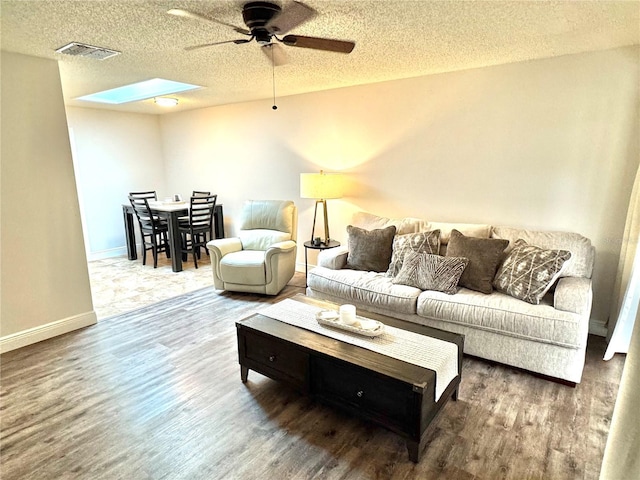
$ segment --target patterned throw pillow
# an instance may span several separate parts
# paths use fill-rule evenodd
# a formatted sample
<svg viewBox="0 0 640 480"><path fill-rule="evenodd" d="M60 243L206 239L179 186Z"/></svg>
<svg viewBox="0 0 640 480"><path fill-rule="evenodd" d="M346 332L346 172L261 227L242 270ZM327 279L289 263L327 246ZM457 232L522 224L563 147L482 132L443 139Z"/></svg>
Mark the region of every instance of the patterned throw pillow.
<svg viewBox="0 0 640 480"><path fill-rule="evenodd" d="M401 270L392 281L392 283L412 286L424 290L434 290L443 292L449 294L455 294L457 290L458 281L468 263L468 259L459 257L446 257L431 254L410 252L406 254Z"/></svg>
<svg viewBox="0 0 640 480"><path fill-rule="evenodd" d="M396 226L390 226L383 229L367 230L350 225L347 228L349 249L346 268L356 270L380 272L384 272L388 269L391 258L393 240L396 230Z"/></svg>
<svg viewBox="0 0 640 480"><path fill-rule="evenodd" d="M528 244L522 239L518 239L514 244L514 248L509 253L495 276L494 285L497 290L529 303L537 305L560 275L565 262L571 258L571 252L564 250L548 250Z"/></svg>
<svg viewBox="0 0 640 480"><path fill-rule="evenodd" d="M440 230L415 233L395 236L393 242L393 251L390 265L386 275L393 278L398 274L402 267L403 261L407 253L411 252L435 254L439 254L440 240Z"/></svg>

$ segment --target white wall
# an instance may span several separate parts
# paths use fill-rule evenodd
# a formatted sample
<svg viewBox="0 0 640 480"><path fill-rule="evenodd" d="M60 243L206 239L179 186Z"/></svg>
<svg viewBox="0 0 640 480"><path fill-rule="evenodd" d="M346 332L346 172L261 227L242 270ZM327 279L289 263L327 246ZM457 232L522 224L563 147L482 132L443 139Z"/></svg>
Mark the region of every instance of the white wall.
<svg viewBox="0 0 640 480"><path fill-rule="evenodd" d="M299 199L299 173L321 170L347 172L352 182L349 197L329 203L331 236L345 242L345 228L353 212L361 209L387 216L418 216L430 220L486 223L574 231L591 238L597 250L594 284L595 296L592 315L601 329L606 320L631 186L640 157L638 131L639 47L631 47L375 84L282 98L277 111L271 110L269 100L164 115L160 118L168 190L184 193L201 185L204 178L224 205L228 236L233 233L233 220L246 198L291 198L300 206L299 239L310 236L314 201ZM297 260L304 259L301 248Z"/></svg>
<svg viewBox="0 0 640 480"><path fill-rule="evenodd" d="M157 116L109 112L104 110L68 108L69 123L74 132L82 201L89 223L94 215L102 218L88 230L90 256L94 258L109 252L124 253L124 237L120 206L129 190L157 189L160 197L178 192L185 196L195 189L214 191L224 206L227 235L231 235L242 202L248 198L291 198L300 206L299 239L310 237L314 201L299 198L299 173L324 170L347 172L351 181L349 196L329 203L331 236L345 242L345 228L353 212L362 209L388 216L419 216L429 220L475 222L575 231L591 238L597 250L593 318L601 332L607 317L628 200L639 158L638 119L639 47L630 47L327 91L278 99L279 110L273 111L269 100ZM301 248L297 260L302 267L304 256Z"/></svg>
<svg viewBox="0 0 640 480"><path fill-rule="evenodd" d="M1 258L0 351L6 351L95 323L97 318L93 309L67 125L57 62L13 53L2 52L1 92L2 98L1 123Z"/></svg>
<svg viewBox="0 0 640 480"><path fill-rule="evenodd" d="M156 190L160 199L171 193L166 190L165 174L158 116L130 113L124 113L87 108L67 107L67 115L74 145L73 150L87 244L87 255L90 260L112 255L126 254L125 239L121 204L128 202L128 192L135 191Z"/></svg>

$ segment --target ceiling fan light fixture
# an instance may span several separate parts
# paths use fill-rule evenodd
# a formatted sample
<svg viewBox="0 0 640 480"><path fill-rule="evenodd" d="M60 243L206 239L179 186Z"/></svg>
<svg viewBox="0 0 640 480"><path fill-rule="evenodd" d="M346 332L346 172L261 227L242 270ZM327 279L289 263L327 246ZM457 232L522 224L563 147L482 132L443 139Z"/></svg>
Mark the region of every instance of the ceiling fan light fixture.
<svg viewBox="0 0 640 480"><path fill-rule="evenodd" d="M173 107L178 105L178 100L177 98L169 97L154 97L154 102L158 105L164 107Z"/></svg>
<svg viewBox="0 0 640 480"><path fill-rule="evenodd" d="M186 47L187 51L194 50L205 47L229 43L242 44L254 40L262 47L269 47L274 39L288 46L343 53L351 53L355 46L355 42L335 39L294 35L287 35L282 39L275 35L283 35L315 17L319 12L299 1L289 2L286 6L282 7L271 1L252 1L245 4L242 8L242 18L249 31L212 17L207 17L187 10L177 9L171 9L167 13L174 15L199 19L228 26L237 32L246 35L248 39L224 41Z"/></svg>

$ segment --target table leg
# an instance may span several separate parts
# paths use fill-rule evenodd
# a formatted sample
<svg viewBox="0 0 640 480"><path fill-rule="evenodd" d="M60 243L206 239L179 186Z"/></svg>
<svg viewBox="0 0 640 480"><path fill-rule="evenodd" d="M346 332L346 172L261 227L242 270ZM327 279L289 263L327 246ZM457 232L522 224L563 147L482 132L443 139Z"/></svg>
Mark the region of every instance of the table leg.
<svg viewBox="0 0 640 480"><path fill-rule="evenodd" d="M308 250L305 246L305 288L309 287L308 286L307 284L308 268L308 260L307 256L308 254Z"/></svg>
<svg viewBox="0 0 640 480"><path fill-rule="evenodd" d="M123 207L123 214L125 233L125 237L127 250L128 260L137 260L137 250L135 238L135 229L133 216L131 212L125 207Z"/></svg>
<svg viewBox="0 0 640 480"><path fill-rule="evenodd" d="M172 269L174 272L178 272L182 271L181 238L180 240L179 225L179 216L178 212L171 212L168 217L168 229Z"/></svg>
<svg viewBox="0 0 640 480"><path fill-rule="evenodd" d="M213 224L215 237L211 236L212 241L215 238L217 239L225 237L224 226L223 210L222 205L216 205L214 209L214 220Z"/></svg>
<svg viewBox="0 0 640 480"><path fill-rule="evenodd" d="M410 440L406 440L406 444L409 458L412 462L417 463L419 462L420 452L420 443L415 441Z"/></svg>

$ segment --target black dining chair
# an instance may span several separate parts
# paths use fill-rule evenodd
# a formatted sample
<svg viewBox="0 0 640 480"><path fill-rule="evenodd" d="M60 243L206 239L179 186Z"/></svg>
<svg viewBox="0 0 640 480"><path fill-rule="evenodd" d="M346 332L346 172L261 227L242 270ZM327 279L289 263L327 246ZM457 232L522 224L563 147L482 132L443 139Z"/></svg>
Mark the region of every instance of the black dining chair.
<svg viewBox="0 0 640 480"><path fill-rule="evenodd" d="M151 212L147 198L137 198L129 195L130 202L138 220L140 230L142 239L143 253L143 265L146 265L146 252L151 249L154 261L154 268L157 268L158 253L163 252L166 254L167 258L171 258L168 237L168 228L167 223Z"/></svg>
<svg viewBox="0 0 640 480"><path fill-rule="evenodd" d="M193 190L192 193L192 197L203 197L212 195L210 191L201 191ZM212 223L212 228L209 236L209 240L215 238L213 231L213 225ZM186 222L189 218L185 216L186 217L180 217L180 222ZM207 255L209 255L209 251L205 248Z"/></svg>
<svg viewBox="0 0 640 480"><path fill-rule="evenodd" d="M141 192L130 192L129 194L129 198L133 197L134 198L144 198L150 201L154 200L155 202L157 199L157 195L156 191L143 191Z"/></svg>
<svg viewBox="0 0 640 480"><path fill-rule="evenodd" d="M192 195L194 197L200 197L212 195L210 191L201 191L193 190Z"/></svg>
<svg viewBox="0 0 640 480"><path fill-rule="evenodd" d="M210 191L201 191L193 190L192 193L192 197L202 197L211 195ZM182 216L178 218L180 222L184 222L188 221L188 216Z"/></svg>
<svg viewBox="0 0 640 480"><path fill-rule="evenodd" d="M217 198L217 194L205 196L191 196L190 203L189 216L188 221L182 221L179 226L182 247L181 251L183 260L186 260L189 253L193 254L195 268L198 269L197 260L200 256L200 248L204 248L208 255L206 246L208 239L208 234L211 234L213 223L213 214Z"/></svg>

